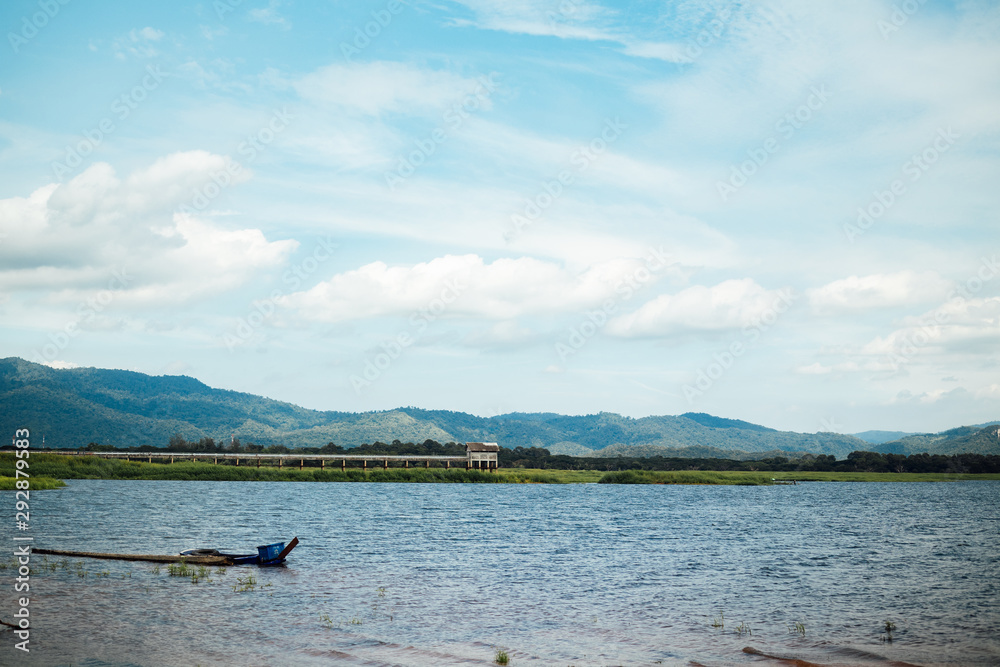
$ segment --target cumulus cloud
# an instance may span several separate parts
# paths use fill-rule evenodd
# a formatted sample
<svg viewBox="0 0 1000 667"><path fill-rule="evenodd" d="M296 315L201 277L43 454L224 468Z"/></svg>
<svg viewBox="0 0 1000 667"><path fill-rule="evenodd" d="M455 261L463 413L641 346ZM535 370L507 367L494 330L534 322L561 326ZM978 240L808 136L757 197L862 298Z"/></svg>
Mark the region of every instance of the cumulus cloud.
<svg viewBox="0 0 1000 667"><path fill-rule="evenodd" d="M951 283L932 271L919 272L907 270L890 274L875 274L864 276L853 276L835 281L807 292L811 306L817 313L837 313L897 307L945 300Z"/></svg>
<svg viewBox="0 0 1000 667"><path fill-rule="evenodd" d="M389 266L382 262L374 262L335 276L305 291L282 298L279 304L297 311L303 318L334 322L385 316L405 316L436 308L450 316L471 316L494 320L509 320L525 315L567 312L597 305L626 288L628 279L645 264L641 259L623 258L595 264L581 272L573 272L556 263L529 258L501 258L488 263L476 254L457 256L449 255L411 266ZM511 336L514 331L500 327L492 335Z"/></svg>
<svg viewBox="0 0 1000 667"><path fill-rule="evenodd" d="M654 337L667 336L694 331L719 331L755 325L768 312L780 313L787 309L792 300L790 293L786 292L767 290L749 278L728 280L711 287L693 286L674 294L663 294L646 303L634 312L617 317L607 325L608 333L624 337Z"/></svg>
<svg viewBox="0 0 1000 667"><path fill-rule="evenodd" d="M862 348L861 354L884 356L910 362L924 355L948 352L963 354L987 354L980 358L996 357L1000 346L1000 297L965 299L958 296L936 309L902 321L902 326L884 336L877 336Z"/></svg>
<svg viewBox="0 0 1000 667"><path fill-rule="evenodd" d="M199 151L171 154L120 179L110 165L98 162L67 183L42 186L28 196L0 200L0 233L8 237L0 247L0 287L46 291L50 300L78 299L107 283L112 271L125 271L132 277L122 295L123 300L177 303L199 295L222 292L246 281L259 269L280 265L298 244L292 240L269 242L260 230L221 227L200 217L190 206L196 194L230 163L226 157ZM231 177L234 183L250 177L245 170ZM187 203L190 213L178 213Z"/></svg>

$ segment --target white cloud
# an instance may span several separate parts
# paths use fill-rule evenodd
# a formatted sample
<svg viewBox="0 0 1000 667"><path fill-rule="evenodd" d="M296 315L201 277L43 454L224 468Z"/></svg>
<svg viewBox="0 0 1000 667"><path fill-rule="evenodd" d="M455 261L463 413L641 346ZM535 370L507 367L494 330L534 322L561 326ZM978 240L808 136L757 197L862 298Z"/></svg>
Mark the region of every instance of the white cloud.
<svg viewBox="0 0 1000 667"><path fill-rule="evenodd" d="M916 272L909 269L891 274L875 274L864 276L854 276L834 281L818 288L806 291L811 305L817 313L833 313L890 308L932 302L942 302L945 298L951 283L932 271Z"/></svg>
<svg viewBox="0 0 1000 667"><path fill-rule="evenodd" d="M141 40L152 41L159 41L165 34L164 32L150 27L146 27L139 30L134 30L130 31L130 38L133 42L137 42Z"/></svg>
<svg viewBox="0 0 1000 667"><path fill-rule="evenodd" d="M483 29L538 36L551 36L567 39L594 40L616 40L615 35L603 27L613 13L599 5L585 0L573 0L549 5L528 0L457 0L461 4L472 10L476 16L474 21L456 19L451 22L457 26L472 25Z"/></svg>
<svg viewBox="0 0 1000 667"><path fill-rule="evenodd" d="M623 52L627 55L645 58L662 60L667 62L682 63L688 62L692 59L685 51L685 47L679 44L663 42L633 42L626 44Z"/></svg>
<svg viewBox="0 0 1000 667"><path fill-rule="evenodd" d="M488 107L490 103L481 81L460 76L447 71L419 68L405 63L376 61L365 63L333 64L322 67L295 82L294 87L302 98L324 106L354 111L373 116L388 112L411 114L442 110L447 106L461 101L466 96L480 92L481 103Z"/></svg>
<svg viewBox="0 0 1000 667"><path fill-rule="evenodd" d="M904 318L899 327L884 335L876 336L858 348L843 349L843 354L852 360L855 369L880 372L892 375L904 374L921 369L931 370L936 375L962 367L973 373L1000 363L1000 297L967 299L955 298L935 309L916 316ZM836 369L844 368L844 364L839 364Z"/></svg>
<svg viewBox="0 0 1000 667"><path fill-rule="evenodd" d="M40 363L55 369L71 369L80 368L81 366L73 362L58 360L46 361L43 359L39 359Z"/></svg>
<svg viewBox="0 0 1000 667"><path fill-rule="evenodd" d="M105 286L116 270L133 277L117 298L123 303L178 303L207 294L224 292L249 280L258 270L281 265L298 243L292 240L269 242L260 230L223 228L201 217L175 213L183 205L192 203L194 194L212 182L212 176L225 172L230 159L202 151L170 154L120 180L110 165L98 162L65 184L52 184L39 188L29 196L0 200L0 233L10 236L0 247L0 287L45 291L49 302L81 301ZM244 170L229 178L236 184L249 178L249 172Z"/></svg>
<svg viewBox="0 0 1000 667"><path fill-rule="evenodd" d="M615 290L643 264L640 260L625 258L596 264L579 273L570 271L557 264L529 258L501 258L487 264L480 256L471 254L459 256L449 255L411 266L389 266L382 262L375 262L335 276L306 291L293 294L279 300L280 305L296 310L302 318L333 322L388 316L407 316L426 311L437 316L479 317L488 320L510 320L524 315L563 313L594 306L615 295ZM510 335L520 332L501 327L492 333Z"/></svg>
<svg viewBox="0 0 1000 667"><path fill-rule="evenodd" d="M268 6L264 8L253 8L248 11L247 16L250 21L261 23L265 25L277 25L287 30L292 26L289 21L278 13L278 8L283 4L278 0L269 0Z"/></svg>
<svg viewBox="0 0 1000 667"><path fill-rule="evenodd" d="M749 278L728 280L711 287L693 286L672 295L661 295L646 303L634 312L617 317L607 325L606 330L612 334L625 337L650 337L669 336L682 333L730 330L756 324L763 314L771 310L778 312L788 309L780 292L767 290Z"/></svg>
<svg viewBox="0 0 1000 667"><path fill-rule="evenodd" d="M152 44L158 42L166 35L163 31L148 26L140 29L132 29L125 35L116 39L112 43L112 48L115 52L116 58L123 60L129 55L138 58L148 59L159 55L159 51ZM91 44L91 50L96 50Z"/></svg>

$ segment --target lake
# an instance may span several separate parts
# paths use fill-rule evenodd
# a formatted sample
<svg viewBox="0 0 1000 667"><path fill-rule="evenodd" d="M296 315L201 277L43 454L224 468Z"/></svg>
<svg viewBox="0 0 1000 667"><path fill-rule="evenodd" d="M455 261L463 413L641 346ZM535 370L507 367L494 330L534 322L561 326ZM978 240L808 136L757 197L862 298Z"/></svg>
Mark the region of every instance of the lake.
<svg viewBox="0 0 1000 667"><path fill-rule="evenodd" d="M303 483L70 480L66 489L31 494L32 533L39 548L167 554L196 546L244 551L268 542L301 539L285 568L210 568L196 584L156 564L32 556L30 656L13 650L13 633L4 630L0 663L51 665L487 665L504 649L513 665L680 665L761 664L743 648L825 664L1000 664L1000 482L912 483L815 483L770 487ZM0 614L8 622L14 611L13 570L7 567ZM3 492L8 525L14 525L13 492ZM253 590L234 591L253 575Z"/></svg>

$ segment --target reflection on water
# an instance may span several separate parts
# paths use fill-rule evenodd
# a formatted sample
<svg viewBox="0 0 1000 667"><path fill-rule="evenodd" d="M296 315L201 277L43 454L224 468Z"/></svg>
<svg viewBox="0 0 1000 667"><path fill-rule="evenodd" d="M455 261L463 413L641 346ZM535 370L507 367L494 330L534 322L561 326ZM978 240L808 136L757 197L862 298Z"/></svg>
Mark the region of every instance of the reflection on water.
<svg viewBox="0 0 1000 667"><path fill-rule="evenodd" d="M299 535L301 542L285 568L209 568L195 583L152 564L34 556L32 584L32 650L27 664L122 665L490 665L499 647L510 653L512 665L705 664L759 663L744 648L826 664L885 664L885 658L917 664L997 664L1000 660L997 590L1000 571L1000 483L898 484L809 484L763 487L321 484L80 480L63 490L32 494L33 533L39 547L96 551L171 554L192 546L241 550ZM11 664L13 640L3 642L0 663ZM13 609L13 593L4 586L3 609ZM896 624L889 642L886 620Z"/></svg>

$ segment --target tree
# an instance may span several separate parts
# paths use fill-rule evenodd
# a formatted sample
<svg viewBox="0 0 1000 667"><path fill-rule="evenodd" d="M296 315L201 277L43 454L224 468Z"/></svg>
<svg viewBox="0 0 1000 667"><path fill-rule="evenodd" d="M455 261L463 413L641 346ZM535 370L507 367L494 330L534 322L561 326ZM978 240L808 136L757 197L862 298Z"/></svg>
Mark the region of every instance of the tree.
<svg viewBox="0 0 1000 667"><path fill-rule="evenodd" d="M169 439L168 450L173 451L186 451L188 448L188 442L179 434L175 434Z"/></svg>

